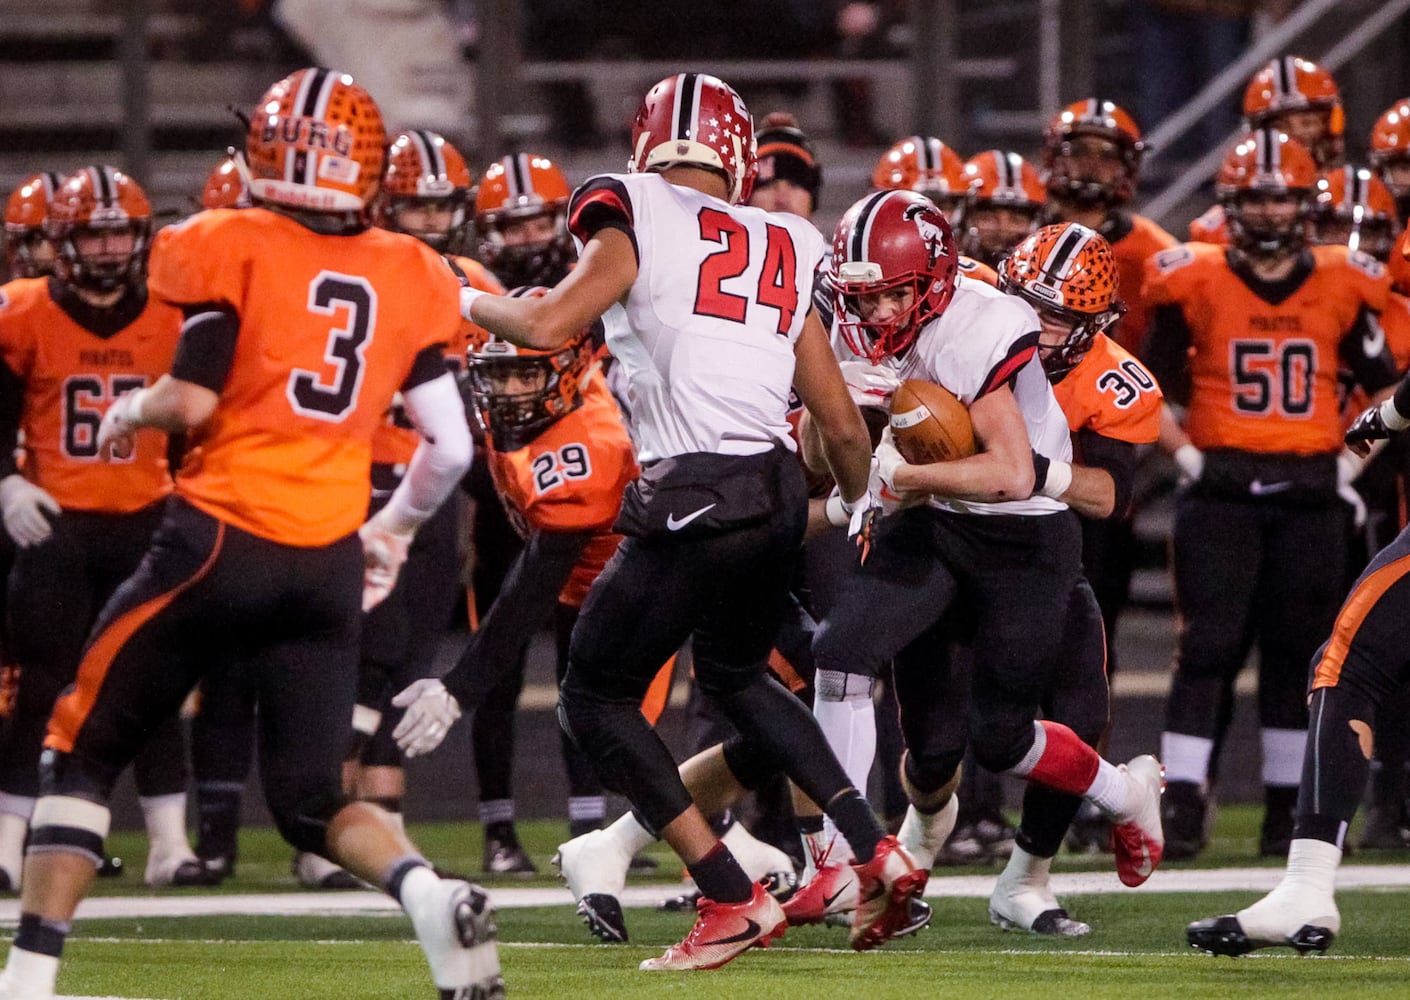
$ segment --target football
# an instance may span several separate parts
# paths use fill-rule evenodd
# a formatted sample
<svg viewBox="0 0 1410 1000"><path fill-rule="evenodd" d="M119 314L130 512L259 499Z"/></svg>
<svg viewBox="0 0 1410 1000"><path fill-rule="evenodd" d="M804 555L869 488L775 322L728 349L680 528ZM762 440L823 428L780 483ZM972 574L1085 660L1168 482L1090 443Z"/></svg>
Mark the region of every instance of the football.
<svg viewBox="0 0 1410 1000"><path fill-rule="evenodd" d="M894 391L889 420L896 447L907 462L922 465L972 456L976 450L970 417L967 407L955 396L942 386L917 379L907 379Z"/></svg>

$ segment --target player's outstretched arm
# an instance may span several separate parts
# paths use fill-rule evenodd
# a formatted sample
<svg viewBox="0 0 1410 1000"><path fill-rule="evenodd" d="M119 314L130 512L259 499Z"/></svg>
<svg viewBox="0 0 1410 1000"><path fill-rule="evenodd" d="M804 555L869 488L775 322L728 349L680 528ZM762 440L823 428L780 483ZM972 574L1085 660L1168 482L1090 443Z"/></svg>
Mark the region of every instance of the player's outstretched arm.
<svg viewBox="0 0 1410 1000"><path fill-rule="evenodd" d="M214 411L219 398L215 392L203 386L164 373L153 386L121 394L107 410L99 428L98 443L100 454L126 455L137 429L151 427L170 433L182 433L204 424Z"/></svg>
<svg viewBox="0 0 1410 1000"><path fill-rule="evenodd" d="M1364 456L1369 454L1372 442L1388 438L1391 433L1404 431L1410 424L1410 388L1410 376L1400 383L1392 395L1378 404L1368 407L1356 420L1345 434L1345 443L1358 454Z"/></svg>
<svg viewBox="0 0 1410 1000"><path fill-rule="evenodd" d="M837 482L843 499L850 502L861 498L867 491L871 459L871 445L865 422L850 393L816 310L811 308L794 350L796 360L794 386L809 415L810 433L815 430L828 466Z"/></svg>
<svg viewBox="0 0 1410 1000"><path fill-rule="evenodd" d="M519 346L541 350L553 349L565 343L623 298L637 278L638 264L635 244L629 236L615 228L604 228L588 240L577 264L564 280L540 297L511 298L493 295L468 287L461 290L461 316L495 335Z"/></svg>

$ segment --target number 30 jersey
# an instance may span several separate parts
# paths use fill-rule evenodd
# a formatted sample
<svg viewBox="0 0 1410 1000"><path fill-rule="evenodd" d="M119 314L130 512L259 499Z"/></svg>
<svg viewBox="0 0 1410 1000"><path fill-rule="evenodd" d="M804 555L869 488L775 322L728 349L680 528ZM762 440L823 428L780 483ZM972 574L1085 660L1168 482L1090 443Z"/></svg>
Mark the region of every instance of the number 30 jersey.
<svg viewBox="0 0 1410 1000"><path fill-rule="evenodd" d="M106 409L118 395L152 384L171 365L182 321L181 313L167 304L148 300L144 292L103 313L87 308L57 279L39 278L14 281L0 287L0 360L23 385L23 400L8 403L19 410L19 425L24 431L24 475L51 494L64 509L117 514L134 512L164 497L171 489L164 432L149 429L138 432L134 451L129 457L106 462L99 454L96 434ZM8 425L2 447L13 447L13 425Z"/></svg>
<svg viewBox="0 0 1410 1000"><path fill-rule="evenodd" d="M156 236L149 282L153 294L192 311L204 307L233 311L240 329L215 412L195 436L195 445L177 479L176 492L210 515L261 537L294 546L324 546L356 530L366 516L372 439L398 388L408 388L445 373L442 351L459 330L459 282L433 250L411 237L374 228L346 235L321 235L278 213L259 209L207 211Z"/></svg>
<svg viewBox="0 0 1410 1000"><path fill-rule="evenodd" d="M793 449L787 414L795 360L792 351L810 307L814 270L826 247L821 234L802 217L734 205L647 173L595 176L574 192L569 211L569 228L580 246L603 228L616 228L631 236L637 252L638 275L624 302L606 315L607 345L625 373L628 406L641 461L647 462L684 453L757 454L778 444Z"/></svg>

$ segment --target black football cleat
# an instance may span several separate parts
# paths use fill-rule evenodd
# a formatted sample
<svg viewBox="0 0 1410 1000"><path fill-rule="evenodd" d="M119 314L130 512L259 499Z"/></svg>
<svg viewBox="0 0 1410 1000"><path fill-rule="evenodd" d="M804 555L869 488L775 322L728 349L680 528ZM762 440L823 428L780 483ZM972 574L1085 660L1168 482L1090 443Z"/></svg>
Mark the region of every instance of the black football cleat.
<svg viewBox="0 0 1410 1000"><path fill-rule="evenodd" d="M1293 947L1300 955L1312 952L1325 953L1335 939L1335 932L1327 927L1305 924L1282 940L1264 940L1250 938L1245 932L1238 918L1232 914L1193 922L1187 928L1187 940L1191 947L1217 955L1237 957L1261 948L1283 946Z"/></svg>
<svg viewBox="0 0 1410 1000"><path fill-rule="evenodd" d="M590 893L583 896L578 902L577 911L583 918L590 932L604 943L628 943L628 935L623 914L619 900L614 896L603 894Z"/></svg>

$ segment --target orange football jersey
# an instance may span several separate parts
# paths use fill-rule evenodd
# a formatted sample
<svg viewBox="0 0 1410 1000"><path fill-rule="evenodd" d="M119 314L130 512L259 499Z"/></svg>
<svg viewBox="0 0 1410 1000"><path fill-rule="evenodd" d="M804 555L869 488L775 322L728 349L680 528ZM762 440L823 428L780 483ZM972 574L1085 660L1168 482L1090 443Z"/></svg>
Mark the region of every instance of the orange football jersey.
<svg viewBox="0 0 1410 1000"><path fill-rule="evenodd" d="M1151 220L1139 215L1131 214L1131 230L1111 243L1116 265L1118 282L1118 297L1126 309L1115 330L1115 339L1130 352L1138 353L1150 319L1144 296L1143 280L1146 261L1156 253L1177 245L1175 238Z"/></svg>
<svg viewBox="0 0 1410 1000"><path fill-rule="evenodd" d="M1386 336L1387 345L1394 359L1396 370L1403 373L1410 368L1410 297L1393 290L1389 295L1386 307L1381 317L1381 324Z"/></svg>
<svg viewBox="0 0 1410 1000"><path fill-rule="evenodd" d="M419 435L406 419L399 405L394 405L389 411L374 437L372 445L372 461L377 464L404 465L409 462L420 440ZM466 350L470 343L483 341L489 336L482 328L463 319L457 331L446 347L446 360L457 370L464 368ZM465 275L471 288L502 295L505 289L487 268L468 258L454 256L450 258Z"/></svg>
<svg viewBox="0 0 1410 1000"><path fill-rule="evenodd" d="M213 303L232 309L239 319L239 334L227 380L212 418L195 434L200 450L178 473L177 492L214 517L259 536L294 546L326 545L356 530L366 516L372 438L422 350L449 344L459 328L459 281L435 251L411 237L374 228L350 235L321 235L276 212L256 209L207 211L160 233L154 243L149 284L153 293L177 305Z"/></svg>
<svg viewBox="0 0 1410 1000"><path fill-rule="evenodd" d="M993 268L983 262L967 256L961 255L958 261L958 274L980 281L994 288L998 288L998 274Z"/></svg>
<svg viewBox="0 0 1410 1000"><path fill-rule="evenodd" d="M595 535L582 555L560 597L562 603L580 607L588 588L616 549L621 537L611 532L625 488L638 474L633 447L618 406L599 371L594 370L584 384L582 405L547 428L527 446L512 452L497 452L489 441L491 474L506 505L530 530L553 532L591 532Z"/></svg>
<svg viewBox="0 0 1410 1000"><path fill-rule="evenodd" d="M171 481L166 459L167 435L155 429L141 430L131 456L106 462L99 454L96 434L107 407L120 394L152 384L171 367L183 319L181 311L152 299L131 323L106 338L79 325L53 298L49 278L16 280L0 287L0 358L25 384L21 426L24 437L24 476L50 493L64 509L126 514L149 505L170 493Z"/></svg>
<svg viewBox="0 0 1410 1000"><path fill-rule="evenodd" d="M1215 204L1189 224L1190 240L1220 246L1228 246L1230 242L1223 206Z"/></svg>
<svg viewBox="0 0 1410 1000"><path fill-rule="evenodd" d="M1149 307L1179 306L1190 332L1191 397L1185 427L1193 443L1202 450L1225 448L1261 453L1319 454L1337 450L1341 445L1337 382L1340 346L1364 306L1380 313L1385 308L1390 286L1383 267L1374 259L1341 246L1312 247L1314 266L1297 288L1276 304L1259 297L1231 268L1225 247L1190 242L1159 253L1147 263L1146 286Z"/></svg>
<svg viewBox="0 0 1410 1000"><path fill-rule="evenodd" d="M1106 437L1134 444L1152 443L1158 439L1163 395L1154 378L1140 362L1121 346L1103 333L1097 333L1090 349L1077 365L1053 386L1053 392L1067 419L1071 431L1089 430Z"/></svg>

